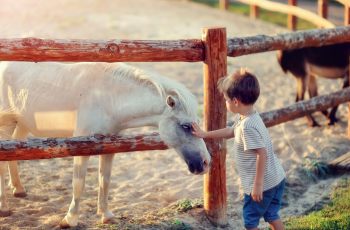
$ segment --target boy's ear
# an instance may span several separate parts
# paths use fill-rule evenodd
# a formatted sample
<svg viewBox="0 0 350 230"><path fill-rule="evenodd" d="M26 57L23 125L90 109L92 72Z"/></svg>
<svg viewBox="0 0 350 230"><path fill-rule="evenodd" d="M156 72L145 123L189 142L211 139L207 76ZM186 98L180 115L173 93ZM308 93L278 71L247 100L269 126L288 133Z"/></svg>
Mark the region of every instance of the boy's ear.
<svg viewBox="0 0 350 230"><path fill-rule="evenodd" d="M235 98L232 98L232 102L236 105L238 105L239 101L238 102L237 98L233 97Z"/></svg>

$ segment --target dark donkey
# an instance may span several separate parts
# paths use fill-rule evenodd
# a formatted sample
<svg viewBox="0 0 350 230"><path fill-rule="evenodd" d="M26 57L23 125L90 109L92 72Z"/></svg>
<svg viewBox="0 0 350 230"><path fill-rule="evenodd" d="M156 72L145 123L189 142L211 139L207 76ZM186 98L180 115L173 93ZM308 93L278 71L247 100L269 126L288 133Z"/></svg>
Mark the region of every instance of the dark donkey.
<svg viewBox="0 0 350 230"><path fill-rule="evenodd" d="M350 42L346 43L342 43L320 47L314 47L290 50L278 51L278 62L285 73L290 72L293 74L297 82L297 88L296 101L304 100L305 91L308 90L310 99L311 98L318 95L317 91L316 76L332 79L344 78L343 87L344 88L349 86L349 62ZM329 125L333 125L337 121L336 114L338 106L334 106L329 114L326 110L321 112L329 118ZM319 126L311 114L307 115L308 123L311 126Z"/></svg>

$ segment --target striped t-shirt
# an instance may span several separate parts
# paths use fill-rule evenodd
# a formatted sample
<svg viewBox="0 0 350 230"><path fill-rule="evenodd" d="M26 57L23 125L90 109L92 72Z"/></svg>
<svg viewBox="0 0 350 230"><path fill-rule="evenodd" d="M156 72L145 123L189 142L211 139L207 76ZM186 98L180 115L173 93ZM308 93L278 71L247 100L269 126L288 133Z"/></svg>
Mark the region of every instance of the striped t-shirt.
<svg viewBox="0 0 350 230"><path fill-rule="evenodd" d="M266 163L263 187L263 192L274 187L280 183L285 177L285 173L279 160L275 155L269 133L258 112L255 112L250 115L241 119L237 118L233 125L234 129L234 141L233 150L235 165L241 180L241 183L245 194L251 194L256 173L256 163L257 155L252 150L260 148L266 148Z"/></svg>

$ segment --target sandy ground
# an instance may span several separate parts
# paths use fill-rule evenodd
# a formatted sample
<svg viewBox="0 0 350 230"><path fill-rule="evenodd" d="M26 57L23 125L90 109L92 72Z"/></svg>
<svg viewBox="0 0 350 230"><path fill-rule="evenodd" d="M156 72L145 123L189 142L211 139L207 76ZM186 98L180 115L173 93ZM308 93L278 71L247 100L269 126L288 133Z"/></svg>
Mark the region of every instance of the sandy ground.
<svg viewBox="0 0 350 230"><path fill-rule="evenodd" d="M201 38L201 28L215 26L226 27L228 37L264 34L270 35L287 31L275 26L186 1L170 0L112 0L64 0L56 1L34 0L0 0L0 38L11 38L32 36L41 38L118 39L170 39ZM167 228L179 226L175 220L189 224L194 229L215 229L204 217L201 208L182 214L171 213L170 224L147 225L147 221L164 218L165 214L160 214L165 208L182 199L200 199L202 195L202 176L194 176L189 173L186 166L173 150L115 155L110 194L110 206L116 217L117 226L121 228ZM322 126L318 128L308 128L305 119L300 119L273 127L269 129L272 137L276 152L287 172L288 184L285 195L285 203L281 213L283 218L304 213L326 200L333 184L337 182L338 178L330 178L316 182L306 177L302 170L308 162L316 159L326 161L334 158L350 150L350 140L346 137L347 117L347 108L343 104L338 111L339 123L332 127L328 127L324 118L320 114L315 115ZM12 216L0 219L0 229L55 229L68 209L72 192L72 158L20 162L22 180L28 192L28 197L21 199L12 197L8 188L9 202L13 212ZM242 66L247 67L257 75L261 84L261 96L256 105L260 113L294 103L295 83L292 77L284 74L277 64L275 52L264 53L228 59L229 73ZM137 66L155 71L184 83L198 98L202 104L202 63L132 63ZM98 226L99 218L96 214L98 157L92 157L89 164L85 190L81 210L79 229L109 228L107 226ZM229 225L224 229L242 229L241 204L239 197L239 182L232 166L232 152L228 151L227 160L228 210ZM341 82L319 79L319 93L323 94L340 88ZM233 142L228 141L229 150Z"/></svg>

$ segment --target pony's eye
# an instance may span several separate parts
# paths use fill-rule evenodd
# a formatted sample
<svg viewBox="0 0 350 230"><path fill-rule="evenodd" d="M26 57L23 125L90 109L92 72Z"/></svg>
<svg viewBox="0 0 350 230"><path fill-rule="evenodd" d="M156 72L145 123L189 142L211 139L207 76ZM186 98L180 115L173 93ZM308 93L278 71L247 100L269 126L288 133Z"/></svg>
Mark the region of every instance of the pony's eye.
<svg viewBox="0 0 350 230"><path fill-rule="evenodd" d="M193 127L189 124L182 124L181 127L186 131L190 131L192 128Z"/></svg>

